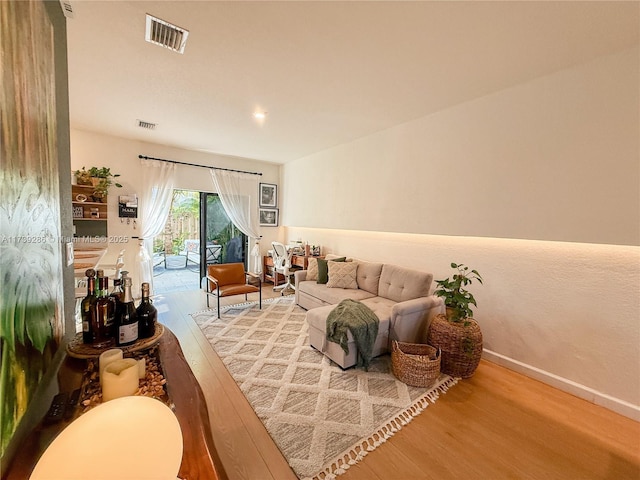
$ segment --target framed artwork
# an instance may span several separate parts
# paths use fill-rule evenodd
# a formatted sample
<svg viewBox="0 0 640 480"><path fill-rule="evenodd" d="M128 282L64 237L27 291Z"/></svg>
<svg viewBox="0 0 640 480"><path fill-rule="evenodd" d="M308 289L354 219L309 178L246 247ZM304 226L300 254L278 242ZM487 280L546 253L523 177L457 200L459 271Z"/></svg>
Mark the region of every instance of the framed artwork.
<svg viewBox="0 0 640 480"><path fill-rule="evenodd" d="M259 208L259 222L260 226L278 226L278 209L274 208Z"/></svg>
<svg viewBox="0 0 640 480"><path fill-rule="evenodd" d="M259 184L260 190L259 194L260 198L259 205L261 207L270 207L277 208L277 185L273 184L261 183Z"/></svg>

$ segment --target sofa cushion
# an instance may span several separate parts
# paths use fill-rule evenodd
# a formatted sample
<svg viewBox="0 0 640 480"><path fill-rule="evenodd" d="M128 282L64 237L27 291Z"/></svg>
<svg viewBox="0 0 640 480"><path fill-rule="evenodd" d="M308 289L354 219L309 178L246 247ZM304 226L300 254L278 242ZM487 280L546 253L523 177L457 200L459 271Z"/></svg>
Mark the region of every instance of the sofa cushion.
<svg viewBox="0 0 640 480"><path fill-rule="evenodd" d="M358 266L358 262L346 262L328 261L328 275L327 288L357 289L358 287L356 277Z"/></svg>
<svg viewBox="0 0 640 480"><path fill-rule="evenodd" d="M318 273L318 265L317 258L309 258L308 261L307 271L306 276L306 280L312 280L317 281Z"/></svg>
<svg viewBox="0 0 640 480"><path fill-rule="evenodd" d="M364 304L372 310L381 321L383 320L388 321L391 317L392 309L396 302L383 297L376 296L367 299L363 299L362 302Z"/></svg>
<svg viewBox="0 0 640 480"><path fill-rule="evenodd" d="M326 284L328 280L328 265L327 265L329 261L336 262L344 262L346 259L346 257L340 257L336 258L328 259L317 259L318 269L318 274L317 283Z"/></svg>
<svg viewBox="0 0 640 480"><path fill-rule="evenodd" d="M362 300L374 296L369 292L358 289L349 289L327 288L326 284L319 284L313 281L303 281L298 284L298 288L299 294L306 294L315 298L321 299L324 302L330 304L337 304L342 300L348 298L356 300Z"/></svg>
<svg viewBox="0 0 640 480"><path fill-rule="evenodd" d="M394 301L399 302L428 296L430 291L433 277L432 274L414 270L390 264L384 264L382 270L379 283L378 295Z"/></svg>
<svg viewBox="0 0 640 480"><path fill-rule="evenodd" d="M375 295L378 295L378 287L383 264L381 263L377 263L358 261L357 280L358 288L365 290Z"/></svg>

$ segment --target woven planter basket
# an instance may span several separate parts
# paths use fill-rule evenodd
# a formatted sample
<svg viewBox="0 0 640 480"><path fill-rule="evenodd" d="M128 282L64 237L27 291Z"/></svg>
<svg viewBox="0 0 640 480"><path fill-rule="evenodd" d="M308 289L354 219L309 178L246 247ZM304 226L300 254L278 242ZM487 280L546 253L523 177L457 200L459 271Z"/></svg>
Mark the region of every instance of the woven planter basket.
<svg viewBox="0 0 640 480"><path fill-rule="evenodd" d="M439 378L440 372L441 356L440 351L429 345L408 343L393 341L391 357L392 361L392 369L395 376L402 382L408 385L418 387L427 387L431 385Z"/></svg>
<svg viewBox="0 0 640 480"><path fill-rule="evenodd" d="M462 322L450 322L443 313L435 317L431 323L427 337L427 343L441 349L442 354L441 367L442 372L454 377L465 378L471 377L477 368L481 357L483 344L482 333L478 324L473 318L466 318L467 326Z"/></svg>

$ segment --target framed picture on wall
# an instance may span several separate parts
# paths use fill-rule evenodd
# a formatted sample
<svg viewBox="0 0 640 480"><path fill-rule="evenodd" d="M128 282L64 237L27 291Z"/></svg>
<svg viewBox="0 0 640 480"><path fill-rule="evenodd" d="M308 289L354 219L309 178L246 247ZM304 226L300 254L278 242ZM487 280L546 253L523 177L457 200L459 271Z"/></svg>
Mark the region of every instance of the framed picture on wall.
<svg viewBox="0 0 640 480"><path fill-rule="evenodd" d="M260 207L270 207L277 208L277 185L273 184L259 183L260 189L259 195L260 201L259 203Z"/></svg>
<svg viewBox="0 0 640 480"><path fill-rule="evenodd" d="M274 208L259 208L259 222L260 226L278 226L278 209Z"/></svg>

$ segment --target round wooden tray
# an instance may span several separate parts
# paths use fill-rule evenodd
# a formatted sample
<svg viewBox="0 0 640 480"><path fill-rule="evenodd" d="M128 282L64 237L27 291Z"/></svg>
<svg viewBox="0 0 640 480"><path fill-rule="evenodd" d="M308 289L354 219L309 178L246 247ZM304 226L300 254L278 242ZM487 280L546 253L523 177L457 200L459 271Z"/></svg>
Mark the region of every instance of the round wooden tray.
<svg viewBox="0 0 640 480"><path fill-rule="evenodd" d="M115 344L101 348L97 348L87 344L83 343L81 331L66 345L67 353L72 357L82 359L98 358L102 352L112 348L121 348L125 354L142 350L147 349L156 344L160 339L164 332L164 327L161 323L156 323L155 333L152 337L138 340L133 344L128 346L118 347Z"/></svg>

